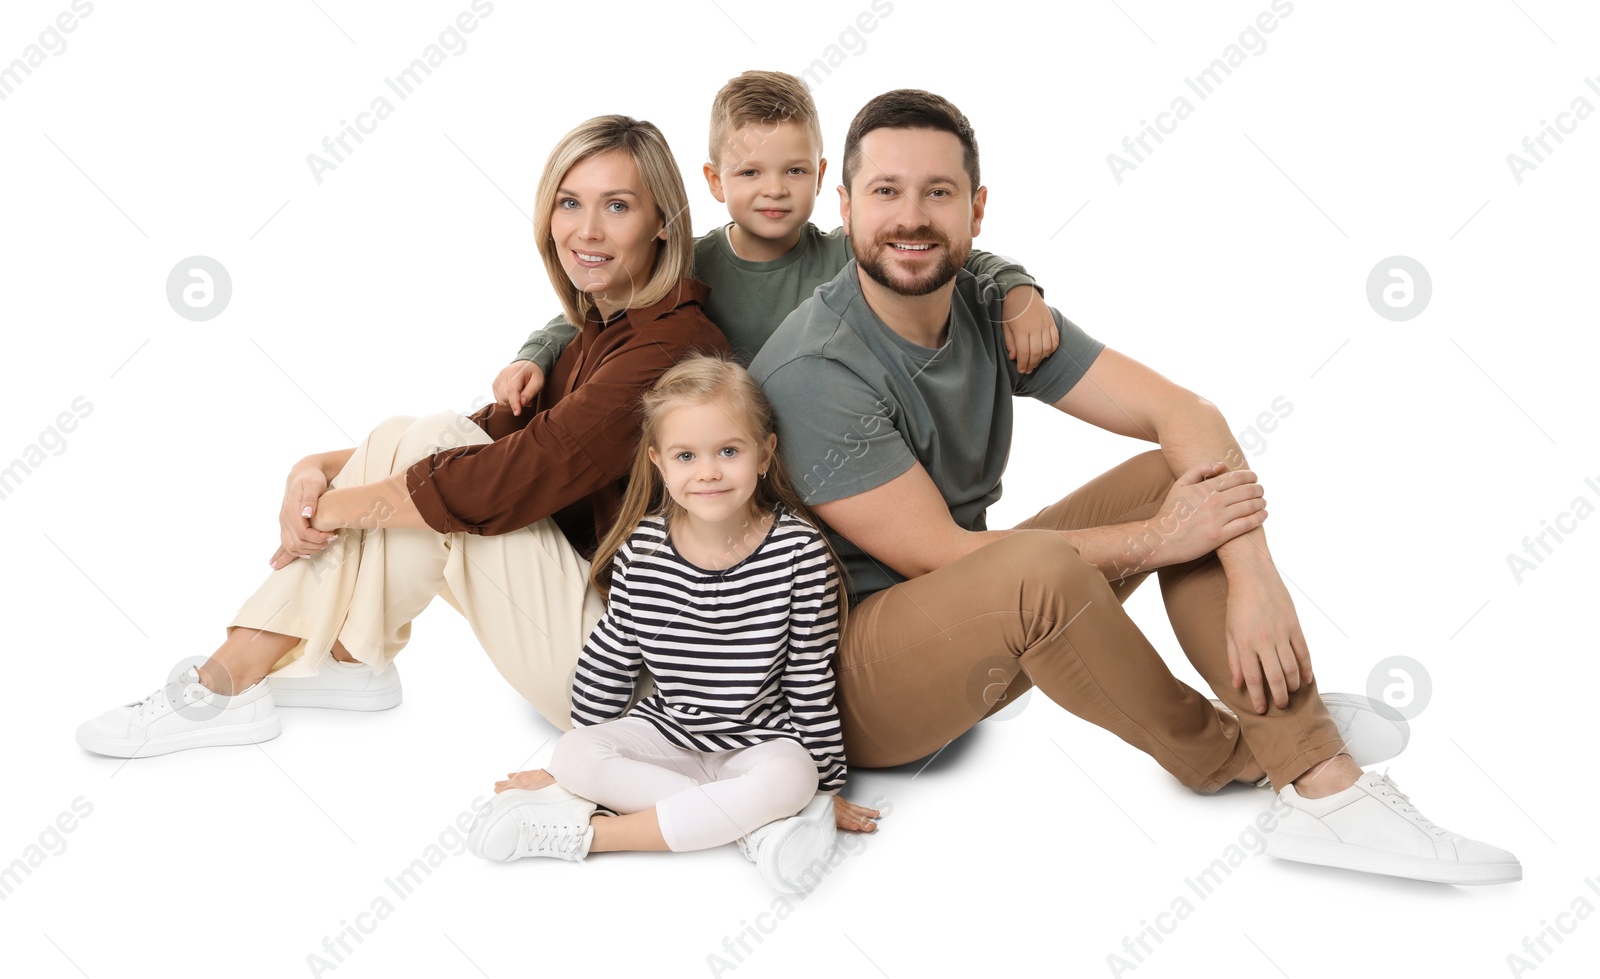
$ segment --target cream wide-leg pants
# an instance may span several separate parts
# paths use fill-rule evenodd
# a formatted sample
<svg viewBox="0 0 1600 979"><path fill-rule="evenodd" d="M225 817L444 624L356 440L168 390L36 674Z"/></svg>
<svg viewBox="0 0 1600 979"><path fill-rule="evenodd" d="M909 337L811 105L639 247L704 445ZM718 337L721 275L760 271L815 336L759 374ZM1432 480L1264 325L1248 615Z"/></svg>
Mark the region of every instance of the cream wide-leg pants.
<svg viewBox="0 0 1600 979"><path fill-rule="evenodd" d="M344 529L328 548L274 571L229 623L302 639L271 670L284 677L316 675L330 656L335 638L359 661L382 673L410 639L410 622L438 595L464 616L499 672L540 714L561 730L570 730L570 690L580 649L603 612L603 599L588 583L590 564L570 544L549 518L505 535L442 534L430 529ZM330 486L336 488L378 481L405 470L430 453L492 440L470 419L452 411L420 418L390 417L365 438Z"/></svg>

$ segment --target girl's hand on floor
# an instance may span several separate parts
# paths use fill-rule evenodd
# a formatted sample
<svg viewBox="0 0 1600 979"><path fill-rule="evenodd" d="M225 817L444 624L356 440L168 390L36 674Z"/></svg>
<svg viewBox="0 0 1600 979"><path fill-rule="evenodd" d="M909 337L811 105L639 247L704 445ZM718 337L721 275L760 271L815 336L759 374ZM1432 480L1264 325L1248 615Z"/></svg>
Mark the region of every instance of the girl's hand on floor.
<svg viewBox="0 0 1600 979"><path fill-rule="evenodd" d="M869 809L849 802L837 795L833 797L837 827L841 830L872 833L876 831L878 825L873 821L881 814L878 810Z"/></svg>
<svg viewBox="0 0 1600 979"><path fill-rule="evenodd" d="M548 772L542 769L513 773L508 773L508 779L495 782L495 792L499 793L509 788L535 790L554 784L555 780Z"/></svg>

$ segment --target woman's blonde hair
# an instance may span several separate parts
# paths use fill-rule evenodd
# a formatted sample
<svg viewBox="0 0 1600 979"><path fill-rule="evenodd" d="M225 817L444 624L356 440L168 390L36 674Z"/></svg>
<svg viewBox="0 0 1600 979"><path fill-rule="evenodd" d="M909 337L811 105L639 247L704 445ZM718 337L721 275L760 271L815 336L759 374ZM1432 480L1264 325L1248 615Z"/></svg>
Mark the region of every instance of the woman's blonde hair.
<svg viewBox="0 0 1600 979"><path fill-rule="evenodd" d="M595 301L572 283L561 261L560 251L551 234L551 222L559 187L571 167L598 154L621 149L630 155L666 229L666 238L658 247L650 278L633 293L628 309L652 306L667 298L691 272L694 240L688 210L688 199L678 166L661 131L649 122L615 114L591 118L565 135L552 150L539 182L534 219L534 229L539 250L568 322L580 328Z"/></svg>
<svg viewBox="0 0 1600 979"><path fill-rule="evenodd" d="M600 543L591 565L591 582L602 595L609 595L612 559L645 517L655 514L665 517L669 526L684 513L665 488L661 474L649 455L652 448L660 450L661 420L672 408L720 402L761 452L766 453L768 438L775 434L774 411L759 385L744 367L725 356L690 355L666 371L642 399L641 435L626 491L615 523ZM778 452L768 452L765 478L759 479L751 502L758 512L768 512L780 504L821 531L823 525L798 496ZM847 598L841 563L824 533L823 538L836 576L841 632L847 617Z"/></svg>

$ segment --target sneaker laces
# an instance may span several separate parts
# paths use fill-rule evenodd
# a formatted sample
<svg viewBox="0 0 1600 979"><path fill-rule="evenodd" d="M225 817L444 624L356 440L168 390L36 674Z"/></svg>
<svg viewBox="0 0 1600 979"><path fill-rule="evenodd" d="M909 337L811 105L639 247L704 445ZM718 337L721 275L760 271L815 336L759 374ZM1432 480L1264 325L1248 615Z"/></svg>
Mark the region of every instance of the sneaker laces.
<svg viewBox="0 0 1600 979"><path fill-rule="evenodd" d="M1373 786L1379 789L1381 795L1391 795L1400 800L1399 811L1403 814L1408 815L1420 826L1435 837L1442 837L1448 835L1449 831L1439 826L1422 814L1408 796L1388 774L1386 768L1382 774L1374 777Z"/></svg>
<svg viewBox="0 0 1600 979"><path fill-rule="evenodd" d="M205 689L196 675L193 681L186 682L185 676L179 676L141 700L124 705L135 709L135 718L141 721L169 710L180 710L194 700L204 699L201 697L190 698L187 692L191 686L200 686Z"/></svg>
<svg viewBox="0 0 1600 979"><path fill-rule="evenodd" d="M581 848L589 826L566 822L552 823L530 819L520 822L515 857L551 855L574 859Z"/></svg>

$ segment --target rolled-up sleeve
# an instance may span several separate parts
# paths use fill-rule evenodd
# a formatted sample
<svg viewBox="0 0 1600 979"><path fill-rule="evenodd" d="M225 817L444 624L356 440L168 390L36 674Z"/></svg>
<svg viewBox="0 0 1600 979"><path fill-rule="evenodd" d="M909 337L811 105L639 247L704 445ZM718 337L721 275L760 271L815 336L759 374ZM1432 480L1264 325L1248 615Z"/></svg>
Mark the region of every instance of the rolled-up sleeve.
<svg viewBox="0 0 1600 979"><path fill-rule="evenodd" d="M473 417L494 439L492 443L464 446L436 453L418 461L406 473L407 488L424 522L439 533L505 534L531 525L627 476L639 434L639 396L684 354L694 349L726 351L726 340L695 305L679 309L646 326L631 329L627 338L605 353L595 372L555 405L532 416L512 417L504 407L491 406ZM522 422L526 423L507 433L508 424Z"/></svg>

